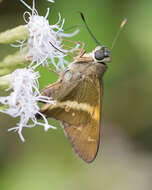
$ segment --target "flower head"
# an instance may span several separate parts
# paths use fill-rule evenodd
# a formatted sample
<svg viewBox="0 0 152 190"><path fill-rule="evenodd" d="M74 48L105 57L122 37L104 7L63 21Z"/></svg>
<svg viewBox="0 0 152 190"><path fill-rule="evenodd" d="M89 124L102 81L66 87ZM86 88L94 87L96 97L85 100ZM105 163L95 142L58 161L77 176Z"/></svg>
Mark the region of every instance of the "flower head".
<svg viewBox="0 0 152 190"><path fill-rule="evenodd" d="M38 101L48 102L54 104L55 102L50 100L50 98L41 95L39 91L39 87L38 83L39 73L35 72L31 69L18 69L15 71L10 75L9 74L9 79L11 82L11 86L9 90L13 90L8 97L0 97L0 103L8 106L7 107L7 108L1 112L11 115L13 117L20 117L20 121L17 125L16 127L9 129L9 131L12 130L17 130L22 141L24 141L24 136L23 138L22 131L23 127L33 127L37 125L37 124L43 126L44 126L45 130L47 130L51 128L55 129L55 127L49 125L45 117L39 112ZM42 123L38 122L35 116L36 114L40 114L44 121L44 123ZM31 124L28 123L31 121Z"/></svg>
<svg viewBox="0 0 152 190"><path fill-rule="evenodd" d="M79 30L77 30L70 34L64 33L63 27L65 20L61 20L61 17L59 13L59 19L57 23L53 25L50 25L48 20L47 19L47 18L49 14L49 7L45 16L40 16L35 8L34 1L33 2L33 8L31 8L22 0L21 0L27 7L31 9L32 13L26 12L24 13L24 19L27 24L26 27L28 28L29 32L29 36L30 36L27 42L28 50L27 59L31 61L31 65L30 66L34 68L40 65L49 65L48 59L50 59L50 62L55 66L56 70L59 70L60 68L64 68L64 65L68 63L65 58L66 54L67 56L68 50L65 50L62 45L63 37L71 37L77 34ZM29 18L28 22L25 18L26 13L29 17ZM73 49L68 51L71 51L72 51L76 48L73 48Z"/></svg>

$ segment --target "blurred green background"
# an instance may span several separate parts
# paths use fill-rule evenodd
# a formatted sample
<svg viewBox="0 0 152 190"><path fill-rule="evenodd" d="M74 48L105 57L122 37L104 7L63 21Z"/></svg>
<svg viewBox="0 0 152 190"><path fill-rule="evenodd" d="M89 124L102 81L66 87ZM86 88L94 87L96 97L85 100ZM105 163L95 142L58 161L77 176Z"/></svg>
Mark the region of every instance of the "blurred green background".
<svg viewBox="0 0 152 190"><path fill-rule="evenodd" d="M112 58L113 62L109 64L109 68L104 77L104 92L101 134L101 145L96 160L90 164L85 163L75 155L59 124L54 124L59 127L56 131L50 130L46 133L41 126L31 129L24 129L23 132L26 142L22 143L16 133L7 132L8 128L15 126L16 120L0 113L0 189L5 190L31 190L35 189L40 190L44 189L47 190L78 190L93 190L152 190L152 140L152 83L151 85L152 77L152 25L151 21L152 17L152 0L141 0L122 0L78 0L74 1L64 0L56 0L56 4L50 4L44 0L36 0L36 6L40 15L45 15L47 6L51 8L49 19L50 23L56 23L58 19L58 11L66 20L64 29L83 22L82 21L77 11L82 11L86 17L88 24L96 37L102 44L111 47L112 42L121 22L124 17L127 17L128 22L120 36L112 52ZM22 15L27 9L17 0L4 0L0 5L0 32L24 23ZM96 45L85 28L81 27L81 31L73 40L85 42L87 51L92 51ZM40 69L42 76L40 80L40 84L41 88L57 79L46 69ZM0 45L0 61L7 55L17 50L7 45ZM31 0L27 0L28 4L32 4ZM51 119L49 123L54 123ZM4 94L1 90L0 95Z"/></svg>

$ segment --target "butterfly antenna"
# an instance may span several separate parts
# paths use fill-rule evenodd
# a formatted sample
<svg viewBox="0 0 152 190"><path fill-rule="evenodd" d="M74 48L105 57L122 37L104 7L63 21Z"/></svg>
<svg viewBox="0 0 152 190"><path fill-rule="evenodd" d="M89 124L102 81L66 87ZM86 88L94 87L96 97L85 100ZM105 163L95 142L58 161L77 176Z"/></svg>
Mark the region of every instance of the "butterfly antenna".
<svg viewBox="0 0 152 190"><path fill-rule="evenodd" d="M121 31L122 31L123 28L127 21L127 18L126 18L121 22L118 32L116 34L114 39L112 43L111 50L112 50L116 43L116 41L117 41Z"/></svg>
<svg viewBox="0 0 152 190"><path fill-rule="evenodd" d="M97 45L101 46L101 45L97 40L91 31L87 24L84 16L82 12L79 12L82 19L84 23L86 28L88 31L90 35Z"/></svg>

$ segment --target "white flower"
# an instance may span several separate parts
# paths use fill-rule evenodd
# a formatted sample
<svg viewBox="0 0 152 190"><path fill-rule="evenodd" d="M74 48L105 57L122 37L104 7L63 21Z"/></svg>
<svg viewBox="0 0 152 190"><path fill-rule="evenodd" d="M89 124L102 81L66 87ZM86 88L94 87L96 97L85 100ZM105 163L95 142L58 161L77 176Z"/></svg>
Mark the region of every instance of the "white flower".
<svg viewBox="0 0 152 190"><path fill-rule="evenodd" d="M46 1L54 3L54 0L48 0Z"/></svg>
<svg viewBox="0 0 152 190"><path fill-rule="evenodd" d="M50 25L48 20L47 19L47 18L49 14L49 7L45 16L39 16L38 13L35 8L34 1L33 2L33 7L32 9L22 0L20 1L30 9L31 9L32 13L26 12L24 14L24 19L27 24L26 27L28 28L30 36L27 42L27 45L29 50L27 55L27 59L31 61L31 65L30 66L35 69L37 66L42 65L49 65L49 61L48 60L55 66L56 70L59 70L60 68L64 68L64 65L68 63L68 62L65 58L68 52L74 51L78 46L77 46L71 50L66 50L62 47L63 37L71 37L77 34L79 30L77 30L70 34L64 33L63 26L65 21L64 18L61 22L61 17L59 13L59 19L57 23L53 25ZM25 18L25 17L28 13L29 18L28 22Z"/></svg>
<svg viewBox="0 0 152 190"><path fill-rule="evenodd" d="M8 114L13 117L20 117L20 121L17 125L17 126L8 130L14 130L18 131L18 133L22 141L24 141L24 136L23 138L22 131L23 127L28 127L30 128L35 126L38 125L44 126L44 128L46 131L50 128L57 129L54 127L49 125L47 120L44 116L44 115L39 112L39 108L37 104L39 101L48 102L54 104L55 102L50 100L50 98L41 95L38 89L39 89L39 82L38 84L39 73L35 72L31 69L25 69L18 69L8 76L7 77L11 82L11 86L9 90L13 90L8 97L0 97L0 103L5 105L8 107L4 111L0 111L1 112ZM43 118L44 122L45 123L42 123L38 122L35 116L37 114L38 114Z"/></svg>

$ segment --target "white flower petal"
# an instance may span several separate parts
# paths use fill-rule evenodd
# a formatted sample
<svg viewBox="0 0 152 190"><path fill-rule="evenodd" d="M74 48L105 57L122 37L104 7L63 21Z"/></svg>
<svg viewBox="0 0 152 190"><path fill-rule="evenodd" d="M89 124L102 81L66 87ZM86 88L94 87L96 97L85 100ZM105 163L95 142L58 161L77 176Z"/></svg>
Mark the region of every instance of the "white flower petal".
<svg viewBox="0 0 152 190"><path fill-rule="evenodd" d="M54 0L46 0L49 2L54 3Z"/></svg>

